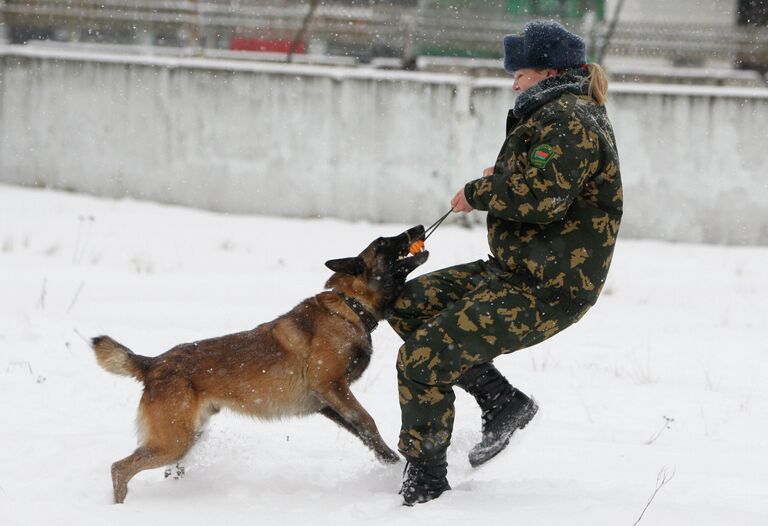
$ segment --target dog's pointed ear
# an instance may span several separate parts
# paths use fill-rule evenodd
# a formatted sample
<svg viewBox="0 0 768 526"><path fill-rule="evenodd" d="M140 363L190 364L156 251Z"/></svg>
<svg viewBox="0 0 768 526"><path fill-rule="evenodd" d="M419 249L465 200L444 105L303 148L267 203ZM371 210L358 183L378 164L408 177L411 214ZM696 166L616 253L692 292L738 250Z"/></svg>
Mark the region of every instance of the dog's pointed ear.
<svg viewBox="0 0 768 526"><path fill-rule="evenodd" d="M364 273L366 268L363 260L358 256L356 257L352 257L329 260L324 264L332 271L355 276Z"/></svg>

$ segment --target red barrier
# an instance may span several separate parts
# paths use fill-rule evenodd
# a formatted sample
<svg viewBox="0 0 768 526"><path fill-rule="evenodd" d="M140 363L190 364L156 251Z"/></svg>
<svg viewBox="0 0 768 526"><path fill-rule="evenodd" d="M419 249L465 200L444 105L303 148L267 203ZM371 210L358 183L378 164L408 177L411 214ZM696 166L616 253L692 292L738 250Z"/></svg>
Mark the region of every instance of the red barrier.
<svg viewBox="0 0 768 526"><path fill-rule="evenodd" d="M272 52L288 53L291 46L291 40L271 40L255 38L241 37L231 37L229 48L232 50ZM302 41L297 43L294 53L301 54L305 53L306 47L306 43Z"/></svg>

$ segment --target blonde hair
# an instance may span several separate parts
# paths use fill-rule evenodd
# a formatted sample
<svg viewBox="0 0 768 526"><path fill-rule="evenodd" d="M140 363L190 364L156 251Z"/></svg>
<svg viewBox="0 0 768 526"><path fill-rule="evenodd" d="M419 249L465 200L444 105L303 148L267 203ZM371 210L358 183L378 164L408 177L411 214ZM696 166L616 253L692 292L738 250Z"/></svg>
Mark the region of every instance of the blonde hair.
<svg viewBox="0 0 768 526"><path fill-rule="evenodd" d="M591 63L580 66L588 70L588 74L581 84L589 83L588 94L598 105L604 105L607 98L608 84L608 79L604 69L598 64ZM537 69L537 71L542 72L555 68L547 68L545 69ZM561 70L555 70L557 73Z"/></svg>
<svg viewBox="0 0 768 526"><path fill-rule="evenodd" d="M594 99L597 104L603 105L606 101L608 88L608 81L607 76L603 68L598 64L590 63L585 66L588 71L588 77L584 80L589 82L589 96Z"/></svg>

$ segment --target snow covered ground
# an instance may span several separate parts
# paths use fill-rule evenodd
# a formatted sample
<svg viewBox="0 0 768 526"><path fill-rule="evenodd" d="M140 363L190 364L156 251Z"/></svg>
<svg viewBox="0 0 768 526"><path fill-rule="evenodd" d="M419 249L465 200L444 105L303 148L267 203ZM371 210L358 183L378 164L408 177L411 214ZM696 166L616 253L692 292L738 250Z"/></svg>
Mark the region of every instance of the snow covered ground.
<svg viewBox="0 0 768 526"><path fill-rule="evenodd" d="M212 420L209 431L188 457L186 478L164 480L162 470L147 471L133 480L125 505L112 505L109 465L135 448L133 422L140 384L102 371L82 338L107 332L143 355L157 355L178 343L250 328L283 313L298 301L319 291L328 275L324 260L356 253L375 236L399 233L405 225L352 224L329 220L293 220L223 215L132 201L114 201L57 192L0 186L0 521L1 525L184 524L411 524L417 521L448 524L626 525L634 524L654 492L660 474L671 478L658 492L639 524L767 525L768 513L768 249L689 245L620 239L610 277L601 301L579 324L539 346L499 359L497 364L517 386L537 397L542 411L501 456L480 469L471 469L465 455L479 436L479 412L467 395L460 391L449 475L453 490L435 502L409 509L401 506L398 491L403 466L381 466L357 440L321 417L265 423L223 413ZM367 373L352 387L394 447L399 425L394 364L399 338L384 324L374 334L374 357ZM423 271L486 256L485 233L447 224L430 241L431 259Z"/></svg>

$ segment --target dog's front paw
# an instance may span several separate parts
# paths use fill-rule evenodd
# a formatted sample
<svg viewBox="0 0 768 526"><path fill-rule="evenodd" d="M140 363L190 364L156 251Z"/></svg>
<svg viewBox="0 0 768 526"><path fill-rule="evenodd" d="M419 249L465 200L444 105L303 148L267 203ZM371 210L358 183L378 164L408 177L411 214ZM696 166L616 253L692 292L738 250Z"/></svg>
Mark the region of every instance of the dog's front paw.
<svg viewBox="0 0 768 526"><path fill-rule="evenodd" d="M390 450L385 453L377 454L378 460L384 464L397 464L400 460L400 456L395 452Z"/></svg>

